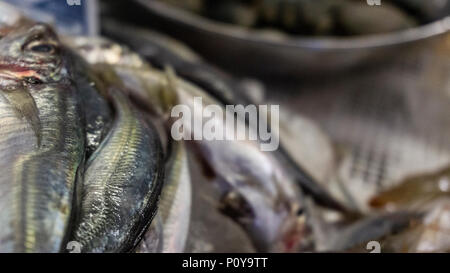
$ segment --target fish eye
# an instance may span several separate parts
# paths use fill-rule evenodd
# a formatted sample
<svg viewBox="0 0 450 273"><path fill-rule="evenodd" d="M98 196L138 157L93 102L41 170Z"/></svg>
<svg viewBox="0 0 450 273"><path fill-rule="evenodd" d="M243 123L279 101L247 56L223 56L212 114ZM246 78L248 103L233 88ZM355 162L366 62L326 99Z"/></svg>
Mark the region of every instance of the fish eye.
<svg viewBox="0 0 450 273"><path fill-rule="evenodd" d="M57 46L51 41L49 41L40 36L36 36L28 42L23 46L23 50L27 50L35 53L46 54L52 54L56 52L57 48Z"/></svg>
<svg viewBox="0 0 450 273"><path fill-rule="evenodd" d="M35 45L30 47L30 50L34 52L41 53L48 53L50 54L56 51L56 47L50 44L41 44L39 45Z"/></svg>
<svg viewBox="0 0 450 273"><path fill-rule="evenodd" d="M53 51L53 46L46 44L42 44L44 45L37 45L32 47L31 50L35 52L45 53L49 53L49 52Z"/></svg>

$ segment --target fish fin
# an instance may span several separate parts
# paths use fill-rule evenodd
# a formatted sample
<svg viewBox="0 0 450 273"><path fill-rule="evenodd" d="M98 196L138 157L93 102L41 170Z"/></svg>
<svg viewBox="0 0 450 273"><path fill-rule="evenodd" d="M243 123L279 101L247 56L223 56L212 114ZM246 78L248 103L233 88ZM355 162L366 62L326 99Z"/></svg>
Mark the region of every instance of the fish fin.
<svg viewBox="0 0 450 273"><path fill-rule="evenodd" d="M39 111L33 98L29 92L22 88L12 90L4 93L6 97L13 107L18 118L25 118L29 123L36 136L37 140L37 145L40 146L41 138L41 124L39 116Z"/></svg>

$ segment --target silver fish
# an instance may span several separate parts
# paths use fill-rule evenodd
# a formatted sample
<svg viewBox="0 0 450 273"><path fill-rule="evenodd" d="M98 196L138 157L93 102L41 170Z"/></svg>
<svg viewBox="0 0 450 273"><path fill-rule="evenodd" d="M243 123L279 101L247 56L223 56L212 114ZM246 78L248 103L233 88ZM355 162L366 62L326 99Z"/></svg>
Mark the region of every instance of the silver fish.
<svg viewBox="0 0 450 273"><path fill-rule="evenodd" d="M168 146L169 161L166 163L165 180L159 205L159 219L163 228L161 241L163 245L161 252L183 252L189 225L191 202L191 185L184 142L179 142L169 141ZM119 85L123 85L128 90L142 90L138 94L152 94L154 88L157 93L159 89L157 85L146 85L147 81L143 81L139 76L142 70L146 70L144 62L139 59L137 55L105 39L98 38L93 40L81 37L70 40L71 45L84 56L86 60L95 65L106 64L116 71L121 79ZM146 252L155 251L155 247L160 247L155 242L154 238L160 238L157 234L158 230L155 226L147 232L143 240L137 250L139 252ZM158 113L163 114L164 109L160 108ZM163 100L158 104L164 104Z"/></svg>
<svg viewBox="0 0 450 273"><path fill-rule="evenodd" d="M220 194L217 190L216 185L212 180L210 173L204 171L202 160L195 154L192 146L189 145L188 156L193 191L192 210L188 238L186 246L186 252L192 253L255 253L256 250L248 235L243 228L229 217L221 213L218 209L221 205Z"/></svg>
<svg viewBox="0 0 450 273"><path fill-rule="evenodd" d="M262 251L294 251L302 236L304 222L296 215L301 206L301 195L291 176L283 170L277 159L270 154L261 152L256 141L234 141L230 142L216 141L197 141L199 150L216 174L223 205L222 210L231 216L245 228L252 238L254 244ZM192 109L193 97L202 97L206 104L221 104L205 92L188 83L170 76L170 73L163 73L154 69L137 69L132 65L113 66L132 97L139 98L136 102L146 105L148 109L154 109L165 103L164 97L168 97L176 100ZM223 123L224 119L217 122ZM107 58L98 58L104 60Z"/></svg>
<svg viewBox="0 0 450 273"><path fill-rule="evenodd" d="M326 221L323 216L321 211L308 198L307 203L308 224L312 230L315 246L315 251L324 252L366 252L367 243L374 241L380 242L384 239L394 234L407 230L415 225L416 222L421 220L423 214L418 212L400 211L391 213L387 212L372 214L349 222L337 223L331 223Z"/></svg>
<svg viewBox="0 0 450 273"><path fill-rule="evenodd" d="M111 20L106 20L103 27L106 34L128 45L153 65L160 68L170 66L174 68L178 75L187 80L193 83L216 99L221 105L231 105L240 104L244 105L255 104L249 97L245 89L237 83L238 81L216 68L204 62L184 45L161 34L127 25ZM323 187L304 170L303 166L297 164L294 158L284 146L285 142L281 138L281 145L274 154L278 161L291 173L295 176L296 183L300 186L305 193L314 197L316 201L322 205L338 210L348 212L348 209L341 204ZM116 69L121 76L129 79L135 77L139 74L138 78L144 78L152 76L144 76L147 72L143 69L124 69L120 67ZM142 93L138 95L140 102L144 101L153 102L160 97L164 97L165 92L159 88L159 92L164 95L156 95L158 89L154 85L150 92L152 99ZM118 56L114 59L128 59L129 53L125 54L122 53L123 57ZM161 103L157 102L153 104L152 108L156 108ZM155 81L145 81L146 83L140 83L137 85L149 85L149 82ZM130 86L129 89L137 89ZM115 48L110 45L109 48ZM126 81L132 83L132 80Z"/></svg>
<svg viewBox="0 0 450 273"><path fill-rule="evenodd" d="M166 164L165 179L164 185L162 190L158 213L162 228L162 247L161 252L166 253L178 253L184 251L189 228L191 213L191 185L186 150L184 142L180 141L171 141L169 150L170 158ZM146 233L143 241L138 248L138 252L145 252L151 249L148 242L152 242L151 238L155 237L155 230L151 230Z"/></svg>
<svg viewBox="0 0 450 273"><path fill-rule="evenodd" d="M146 232L141 241L136 249L136 253L162 253L163 251L164 236L163 231L163 225L162 220L159 213L157 213Z"/></svg>
<svg viewBox="0 0 450 273"><path fill-rule="evenodd" d="M426 253L448 253L450 250L450 236L449 232L450 228L450 199L448 198L439 198L426 204L422 209L427 209L422 220L417 222L416 225L398 234L389 237L382 241L382 247L388 251L393 252Z"/></svg>
<svg viewBox="0 0 450 273"><path fill-rule="evenodd" d="M261 152L256 141L213 141L201 140L193 142L202 156L217 177L218 188L222 197L222 210L233 218L246 229L256 247L262 251L292 251L291 247L296 246L301 236L302 225L299 221L297 213L301 206L301 194L297 189L291 177L283 171L276 160L268 153ZM207 94L194 86L174 78L169 75L168 80L175 88L180 102L190 108L193 114L194 102L193 97L202 97L205 105L221 105ZM216 124L225 124L225 119L220 121L221 117L214 117L218 119ZM191 124L185 124L185 128L191 128ZM237 118L235 122L243 122ZM192 130L186 134L194 134Z"/></svg>
<svg viewBox="0 0 450 273"><path fill-rule="evenodd" d="M67 72L69 68L63 55L61 45L52 30L42 23L33 25L23 25L5 34L0 43L0 76L1 102L0 133L2 140L1 157L2 174L0 181L2 196L0 203L0 220L2 227L0 231L0 252L56 252L61 249L68 227L72 206L75 184L79 177L84 155L84 134L82 123L83 116L78 99L76 89L72 86Z"/></svg>
<svg viewBox="0 0 450 273"><path fill-rule="evenodd" d="M108 97L107 86L84 60L79 56L70 51L69 50L68 54L72 64L72 70L71 72L74 83L77 88L80 99L83 105L83 110L85 119L86 141L86 159L95 151L106 136L109 131L114 118L112 110L107 99Z"/></svg>
<svg viewBox="0 0 450 273"><path fill-rule="evenodd" d="M76 221L72 240L81 243L83 252L121 252L133 250L139 242L143 232L148 226L154 216L163 178L161 147L160 140L153 127L148 123L134 110L125 95L111 87L110 92L116 114L115 120L109 133L99 147L88 160L81 192L81 203Z"/></svg>

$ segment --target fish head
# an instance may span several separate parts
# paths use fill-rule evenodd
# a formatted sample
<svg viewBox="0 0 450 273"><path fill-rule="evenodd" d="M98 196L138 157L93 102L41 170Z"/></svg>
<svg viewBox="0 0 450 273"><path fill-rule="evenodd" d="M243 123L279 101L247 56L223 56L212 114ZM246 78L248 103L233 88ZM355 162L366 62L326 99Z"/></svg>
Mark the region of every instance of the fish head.
<svg viewBox="0 0 450 273"><path fill-rule="evenodd" d="M266 252L294 252L298 250L304 236L305 228L305 223L300 204L292 200L289 200L283 197L275 198L270 198L266 193L255 190L255 188L247 190L241 188L241 191L231 191L222 197L221 203L221 211L236 221L246 230L255 246L259 251Z"/></svg>
<svg viewBox="0 0 450 273"><path fill-rule="evenodd" d="M40 23L34 23L29 25L26 24L4 33L0 40L0 82L15 82L19 83L24 82L33 84L40 83L48 83L60 81L65 71L63 68L63 58L61 52L61 45L57 36L50 26Z"/></svg>
<svg viewBox="0 0 450 273"><path fill-rule="evenodd" d="M200 144L200 149L208 159L207 163L215 177L215 181L220 193L220 211L238 223L247 233L259 252L292 252L297 250L303 241L305 226L303 212L302 194L292 181L290 176L286 173L269 153L261 152L256 142L248 141L236 141L232 142L220 141L205 141ZM183 96L180 101L184 101Z"/></svg>

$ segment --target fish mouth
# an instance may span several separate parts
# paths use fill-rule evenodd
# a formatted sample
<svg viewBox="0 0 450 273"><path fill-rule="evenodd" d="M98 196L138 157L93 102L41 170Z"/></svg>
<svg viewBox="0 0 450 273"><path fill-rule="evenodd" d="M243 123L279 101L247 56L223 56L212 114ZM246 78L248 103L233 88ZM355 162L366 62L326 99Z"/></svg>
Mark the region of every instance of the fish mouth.
<svg viewBox="0 0 450 273"><path fill-rule="evenodd" d="M19 80L25 78L39 78L37 73L35 72L37 71L29 70L21 71L1 70L0 68L0 77L3 78L14 80Z"/></svg>
<svg viewBox="0 0 450 273"><path fill-rule="evenodd" d="M20 65L12 63L0 61L0 77L9 79L14 80L19 80L25 78L40 78L38 72L30 66Z"/></svg>

